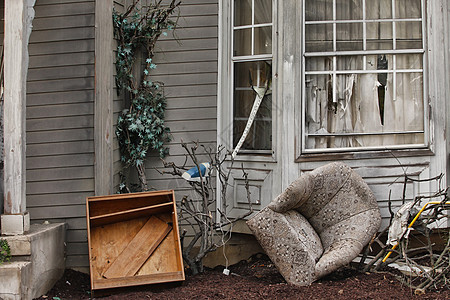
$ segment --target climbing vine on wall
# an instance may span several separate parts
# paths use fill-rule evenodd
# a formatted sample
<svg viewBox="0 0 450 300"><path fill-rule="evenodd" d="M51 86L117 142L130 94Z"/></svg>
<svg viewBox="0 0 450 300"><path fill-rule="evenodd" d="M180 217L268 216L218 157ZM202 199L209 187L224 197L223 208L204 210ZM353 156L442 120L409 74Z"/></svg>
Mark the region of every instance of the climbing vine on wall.
<svg viewBox="0 0 450 300"><path fill-rule="evenodd" d="M168 150L164 144L170 140L170 130L165 124L165 117L166 99L163 92L162 83L151 81L150 72L157 67L153 60L155 53L155 45L161 35L167 35L167 31L175 29L176 23L171 17L180 3L173 0L167 5L162 5L160 0L146 6L138 7L139 0L135 0L123 14L113 11L113 18L114 34L117 41L116 68L116 85L119 93L123 93L129 100L129 106L120 113L117 124L116 133L121 153L121 159L126 167L136 167L140 183L140 189L144 191L148 190L144 162L149 151L157 151L162 158L166 155Z"/></svg>

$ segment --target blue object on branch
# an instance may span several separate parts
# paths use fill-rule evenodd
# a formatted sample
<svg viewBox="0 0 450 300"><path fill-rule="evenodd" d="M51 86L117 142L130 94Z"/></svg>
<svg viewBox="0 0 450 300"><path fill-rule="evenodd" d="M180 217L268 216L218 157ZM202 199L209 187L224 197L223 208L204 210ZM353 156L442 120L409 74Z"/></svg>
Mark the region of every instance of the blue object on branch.
<svg viewBox="0 0 450 300"><path fill-rule="evenodd" d="M183 173L182 176L185 180L192 182L200 182L200 172L201 172L201 176L204 178L209 177L210 163L206 162L207 163L202 163L199 165L200 171L199 170L196 166Z"/></svg>

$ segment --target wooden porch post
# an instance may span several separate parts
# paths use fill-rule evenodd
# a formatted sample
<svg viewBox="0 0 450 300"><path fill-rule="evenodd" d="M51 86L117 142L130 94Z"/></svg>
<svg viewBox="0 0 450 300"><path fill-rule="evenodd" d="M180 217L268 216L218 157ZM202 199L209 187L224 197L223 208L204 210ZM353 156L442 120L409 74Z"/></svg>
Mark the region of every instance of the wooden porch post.
<svg viewBox="0 0 450 300"><path fill-rule="evenodd" d="M31 30L31 24L34 17L33 7L35 0L5 0L4 61L4 85L5 89L4 96L4 213L1 217L2 224L1 233L7 235L17 235L28 231L30 226L29 215L26 211L26 132L25 124L26 118L26 81L28 65L28 41Z"/></svg>
<svg viewBox="0 0 450 300"><path fill-rule="evenodd" d="M94 134L95 152L95 195L107 195L113 193L113 125L113 40L113 33L112 14L113 0L97 0L95 3L95 100Z"/></svg>

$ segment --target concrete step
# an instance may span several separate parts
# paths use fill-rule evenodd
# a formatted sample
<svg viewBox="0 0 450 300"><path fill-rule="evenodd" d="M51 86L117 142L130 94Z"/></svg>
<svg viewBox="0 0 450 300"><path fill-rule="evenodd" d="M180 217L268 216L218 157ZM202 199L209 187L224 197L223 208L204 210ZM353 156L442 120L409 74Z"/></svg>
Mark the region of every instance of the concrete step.
<svg viewBox="0 0 450 300"><path fill-rule="evenodd" d="M34 224L30 226L30 231L23 235L9 236L2 236L1 238L6 240L10 246L12 257L11 261L0 266L0 299L22 299L24 300L37 298L44 294L53 287L54 283L63 275L65 267L64 247L65 233L65 223L56 223L54 224Z"/></svg>
<svg viewBox="0 0 450 300"><path fill-rule="evenodd" d="M28 287L25 283L29 282L31 277L31 262L9 262L3 263L0 267L0 299L7 300L16 300L27 299L28 291Z"/></svg>

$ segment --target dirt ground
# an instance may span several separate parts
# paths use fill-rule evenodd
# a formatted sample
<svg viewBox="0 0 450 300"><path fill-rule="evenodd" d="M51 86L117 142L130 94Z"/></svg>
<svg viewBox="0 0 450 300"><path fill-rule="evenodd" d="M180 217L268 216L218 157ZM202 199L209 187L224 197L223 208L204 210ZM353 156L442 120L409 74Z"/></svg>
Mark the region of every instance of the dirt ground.
<svg viewBox="0 0 450 300"><path fill-rule="evenodd" d="M244 261L229 267L231 274L227 276L223 274L223 267L207 270L202 274L194 276L187 275L186 281L180 284L174 284L167 286L148 286L129 288L125 290L115 290L109 295L91 297L89 275L71 270L67 270L61 280L45 295L39 299L61 300L66 299L214 299L329 299L337 300L346 299L450 299L450 290L449 286L418 296L414 295L414 291L401 285L401 283L391 275L387 273L360 273L350 268L344 268L307 287L297 287L287 284L270 260L264 255L253 256L249 261Z"/></svg>

